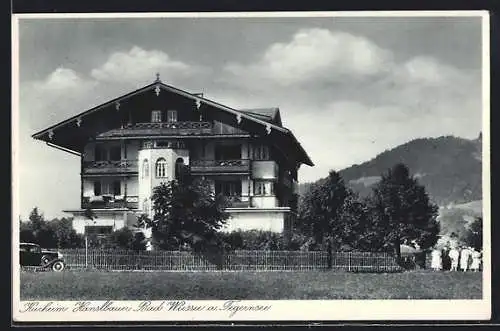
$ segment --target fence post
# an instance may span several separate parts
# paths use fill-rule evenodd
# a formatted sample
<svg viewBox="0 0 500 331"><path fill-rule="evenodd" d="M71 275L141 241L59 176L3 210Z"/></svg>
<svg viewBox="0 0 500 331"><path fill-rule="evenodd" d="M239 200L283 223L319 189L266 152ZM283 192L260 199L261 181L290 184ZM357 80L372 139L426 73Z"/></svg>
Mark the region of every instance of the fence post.
<svg viewBox="0 0 500 331"><path fill-rule="evenodd" d="M88 269L88 237L86 233L85 238L85 268Z"/></svg>
<svg viewBox="0 0 500 331"><path fill-rule="evenodd" d="M328 242L327 251L327 267L330 271L332 268L332 246L331 241Z"/></svg>

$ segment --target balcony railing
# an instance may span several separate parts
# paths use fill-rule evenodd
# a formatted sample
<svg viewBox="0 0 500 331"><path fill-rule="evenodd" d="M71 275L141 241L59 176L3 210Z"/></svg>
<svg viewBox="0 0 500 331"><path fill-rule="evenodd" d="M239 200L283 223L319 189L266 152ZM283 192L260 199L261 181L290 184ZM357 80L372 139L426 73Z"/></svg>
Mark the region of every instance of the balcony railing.
<svg viewBox="0 0 500 331"><path fill-rule="evenodd" d="M190 160L190 168L192 173L218 173L216 172L225 173L237 173L244 172L246 173L250 171L250 161L247 159L238 159L234 160Z"/></svg>
<svg viewBox="0 0 500 331"><path fill-rule="evenodd" d="M133 173L138 171L138 167L137 160L125 160L113 161L108 160L104 161L84 161L82 170L84 174L97 174L120 173Z"/></svg>
<svg viewBox="0 0 500 331"><path fill-rule="evenodd" d="M248 201L230 201L229 207L232 208L249 208L250 206L250 202Z"/></svg>
<svg viewBox="0 0 500 331"><path fill-rule="evenodd" d="M108 209L119 208L138 209L138 196L122 196L104 195L99 196L89 197L83 197L81 208L84 209L90 208L93 209Z"/></svg>
<svg viewBox="0 0 500 331"><path fill-rule="evenodd" d="M239 195L226 195L226 198L228 203L228 207L231 208L247 208L251 206L251 204L248 195L244 196L247 200L246 201L242 201L243 196Z"/></svg>
<svg viewBox="0 0 500 331"><path fill-rule="evenodd" d="M112 130L100 135L103 137L122 136L134 136L139 135L141 136L146 135L150 136L159 135L201 135L212 134L212 123L199 121L198 122L185 121L181 122L159 122L137 123L128 125L121 128Z"/></svg>

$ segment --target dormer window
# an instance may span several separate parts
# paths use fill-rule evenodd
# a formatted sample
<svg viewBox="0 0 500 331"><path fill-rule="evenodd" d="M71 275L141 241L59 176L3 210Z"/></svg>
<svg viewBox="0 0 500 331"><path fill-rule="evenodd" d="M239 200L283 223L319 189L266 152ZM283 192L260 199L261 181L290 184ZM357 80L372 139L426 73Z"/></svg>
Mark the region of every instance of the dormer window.
<svg viewBox="0 0 500 331"><path fill-rule="evenodd" d="M155 123L157 122L161 122L162 120L162 115L160 110L153 110L151 114L151 122Z"/></svg>
<svg viewBox="0 0 500 331"><path fill-rule="evenodd" d="M169 123L176 122L177 122L177 111L175 110L168 110L167 113L167 120Z"/></svg>

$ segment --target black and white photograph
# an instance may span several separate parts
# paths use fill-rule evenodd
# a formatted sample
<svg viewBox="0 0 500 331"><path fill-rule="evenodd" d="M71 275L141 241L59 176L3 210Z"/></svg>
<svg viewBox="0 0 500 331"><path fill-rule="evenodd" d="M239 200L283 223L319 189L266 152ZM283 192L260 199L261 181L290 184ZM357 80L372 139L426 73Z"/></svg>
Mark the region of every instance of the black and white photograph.
<svg viewBox="0 0 500 331"><path fill-rule="evenodd" d="M487 11L411 12L36 14L12 15L13 77L13 315L17 321L331 320L474 320L490 318L489 63L489 19Z"/></svg>

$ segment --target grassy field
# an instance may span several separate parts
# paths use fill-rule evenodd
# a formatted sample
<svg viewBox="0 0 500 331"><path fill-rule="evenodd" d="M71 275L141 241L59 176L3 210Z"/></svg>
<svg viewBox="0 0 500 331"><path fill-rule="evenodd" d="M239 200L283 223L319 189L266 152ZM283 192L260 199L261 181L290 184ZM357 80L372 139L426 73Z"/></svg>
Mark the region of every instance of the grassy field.
<svg viewBox="0 0 500 331"><path fill-rule="evenodd" d="M180 272L176 273L164 272L67 272L58 273L47 272L35 273L21 273L21 300L28 300L145 300L181 299L192 300L210 299L215 300L236 299L257 300L304 299L314 300L319 299L482 299L482 273L438 272L413 272L382 274L331 272L239 272L232 273L210 272Z"/></svg>

